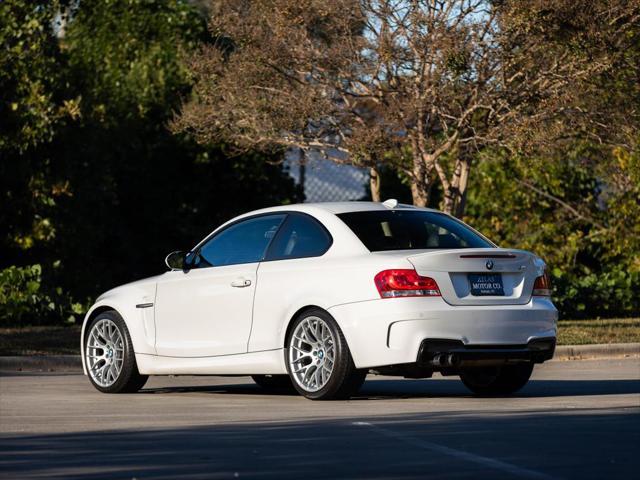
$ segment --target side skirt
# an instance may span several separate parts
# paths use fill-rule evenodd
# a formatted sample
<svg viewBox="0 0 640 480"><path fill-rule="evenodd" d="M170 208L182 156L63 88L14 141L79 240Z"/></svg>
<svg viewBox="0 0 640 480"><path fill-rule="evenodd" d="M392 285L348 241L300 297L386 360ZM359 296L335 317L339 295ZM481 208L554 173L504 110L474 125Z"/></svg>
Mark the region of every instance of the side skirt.
<svg viewBox="0 0 640 480"><path fill-rule="evenodd" d="M139 372L146 375L245 375L268 374L286 374L283 349L207 357L170 357L136 353L136 360Z"/></svg>

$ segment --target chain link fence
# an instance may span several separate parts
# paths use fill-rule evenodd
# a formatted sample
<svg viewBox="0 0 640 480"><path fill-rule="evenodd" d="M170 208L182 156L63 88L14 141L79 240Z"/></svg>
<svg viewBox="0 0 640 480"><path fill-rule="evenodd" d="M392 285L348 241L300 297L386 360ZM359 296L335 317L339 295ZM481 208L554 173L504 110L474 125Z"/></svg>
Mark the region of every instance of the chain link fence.
<svg viewBox="0 0 640 480"><path fill-rule="evenodd" d="M369 194L367 187L369 180L368 169L355 167L350 165L340 164L324 158L317 154L299 155L294 152L287 156L286 163L290 174L299 185L303 186L305 197L305 202L351 201L368 199Z"/></svg>

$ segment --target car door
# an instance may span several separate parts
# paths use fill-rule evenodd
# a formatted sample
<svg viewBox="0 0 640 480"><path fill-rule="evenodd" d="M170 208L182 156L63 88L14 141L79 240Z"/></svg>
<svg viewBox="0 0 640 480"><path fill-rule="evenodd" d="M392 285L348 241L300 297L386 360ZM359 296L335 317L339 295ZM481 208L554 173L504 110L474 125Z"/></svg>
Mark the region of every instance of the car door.
<svg viewBox="0 0 640 480"><path fill-rule="evenodd" d="M254 294L256 286L256 271L270 243L286 215L282 214L272 214L253 217L236 222L216 233L188 256L188 269L168 272L158 283L156 299L156 351L159 356L198 357L245 353L251 329Z"/></svg>

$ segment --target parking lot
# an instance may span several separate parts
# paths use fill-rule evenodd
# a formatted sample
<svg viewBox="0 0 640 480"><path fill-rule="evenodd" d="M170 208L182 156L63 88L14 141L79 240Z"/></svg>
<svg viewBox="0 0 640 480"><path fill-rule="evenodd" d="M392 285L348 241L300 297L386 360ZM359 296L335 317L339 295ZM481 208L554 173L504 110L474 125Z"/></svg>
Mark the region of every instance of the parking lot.
<svg viewBox="0 0 640 480"><path fill-rule="evenodd" d="M635 476L640 469L640 359L631 358L615 360L551 362L537 368L532 381L514 398L473 398L456 377L424 380L404 380L386 377L369 377L359 396L349 401L313 402L292 394L264 392L247 377L153 377L140 394L106 395L96 392L82 375L47 373L4 373L0 378L0 477L5 478L274 478L293 477L318 478L504 478L622 478Z"/></svg>

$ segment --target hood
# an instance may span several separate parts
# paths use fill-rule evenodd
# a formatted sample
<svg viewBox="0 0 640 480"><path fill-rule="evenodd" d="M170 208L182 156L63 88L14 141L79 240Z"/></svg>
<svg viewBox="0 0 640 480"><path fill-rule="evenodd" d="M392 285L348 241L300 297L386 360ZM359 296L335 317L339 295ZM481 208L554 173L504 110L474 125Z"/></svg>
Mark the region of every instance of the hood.
<svg viewBox="0 0 640 480"><path fill-rule="evenodd" d="M158 279L163 275L161 274L132 282L116 287L105 292L97 298L96 302L116 296L128 296L133 295L142 297L151 295L155 297L155 289Z"/></svg>

